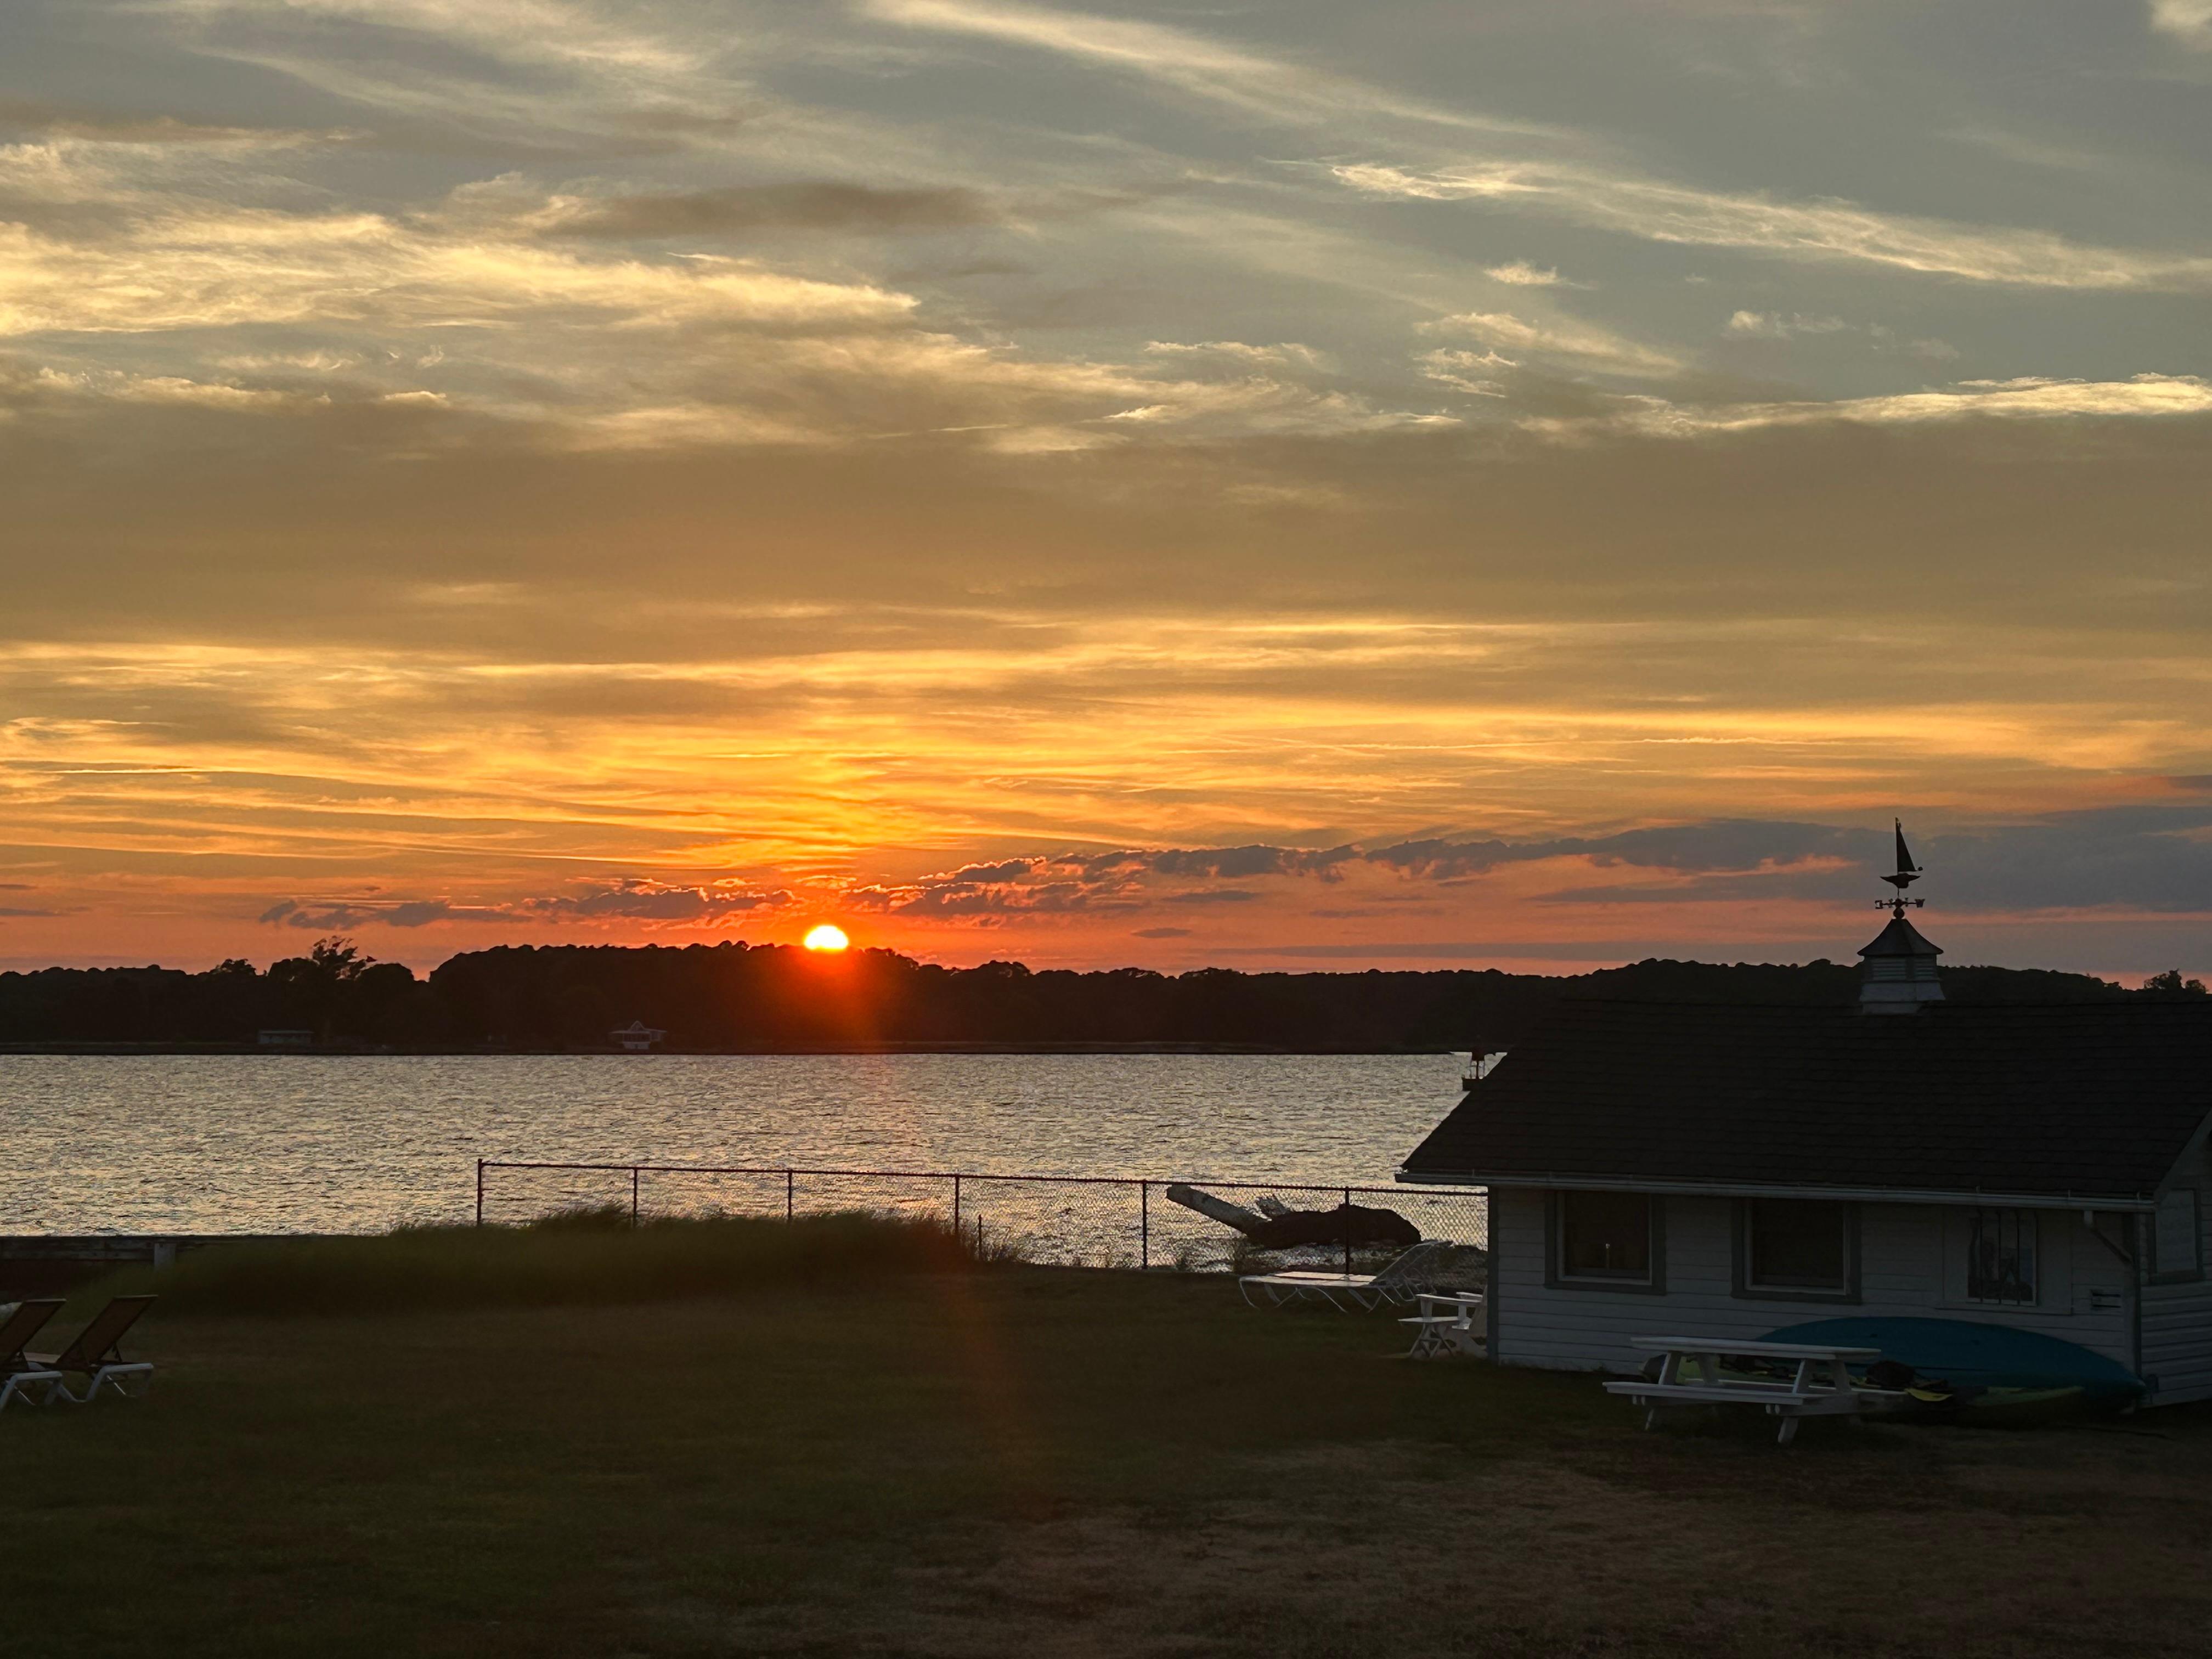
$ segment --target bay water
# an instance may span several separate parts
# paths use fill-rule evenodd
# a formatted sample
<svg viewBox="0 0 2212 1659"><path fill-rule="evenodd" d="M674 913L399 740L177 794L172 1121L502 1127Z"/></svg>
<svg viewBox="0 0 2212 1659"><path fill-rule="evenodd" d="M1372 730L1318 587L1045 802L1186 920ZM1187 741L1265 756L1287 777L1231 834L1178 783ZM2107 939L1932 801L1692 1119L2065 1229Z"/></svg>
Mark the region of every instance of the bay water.
<svg viewBox="0 0 2212 1659"><path fill-rule="evenodd" d="M1056 1055L611 1056L0 1055L0 1234L366 1232L400 1224L466 1222L474 1212L477 1159L779 1166L1385 1186L1405 1154L1455 1105L1463 1056L1146 1054ZM492 1172L488 1209L497 1218L572 1201L628 1201L628 1176ZM696 1206L717 1196L705 1183L653 1176L654 1192ZM775 1193L723 1189L737 1208L781 1201Z"/></svg>

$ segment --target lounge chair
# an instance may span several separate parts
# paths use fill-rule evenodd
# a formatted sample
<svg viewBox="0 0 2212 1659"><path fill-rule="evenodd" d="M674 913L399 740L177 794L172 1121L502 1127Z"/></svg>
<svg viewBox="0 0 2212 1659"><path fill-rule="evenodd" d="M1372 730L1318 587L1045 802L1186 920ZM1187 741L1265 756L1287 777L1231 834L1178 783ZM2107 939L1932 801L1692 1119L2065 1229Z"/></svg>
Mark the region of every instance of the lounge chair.
<svg viewBox="0 0 2212 1659"><path fill-rule="evenodd" d="M17 1397L30 1399L33 1387L44 1389L38 1398L43 1404L64 1382L62 1372L40 1365L23 1352L27 1344L64 1305L61 1298L34 1298L17 1303L0 1322L0 1411Z"/></svg>
<svg viewBox="0 0 2212 1659"><path fill-rule="evenodd" d="M119 1341L155 1298L153 1295L116 1297L85 1326L76 1340L59 1354L27 1356L32 1363L57 1374L81 1374L89 1379L82 1395L72 1394L64 1381L56 1384L63 1398L79 1404L90 1402L104 1387L112 1387L119 1396L134 1397L125 1379L143 1379L140 1395L149 1387L155 1367L150 1362L127 1362L120 1354Z"/></svg>
<svg viewBox="0 0 2212 1659"><path fill-rule="evenodd" d="M1266 1298L1264 1306L1274 1309L1301 1301L1322 1301L1343 1311L1354 1308L1370 1312L1387 1304L1404 1304L1413 1301L1422 1291L1436 1289L1436 1274L1454 1244L1450 1240L1428 1240L1410 1247L1374 1275L1299 1270L1239 1277L1240 1290L1249 1306L1263 1306L1253 1298L1255 1289Z"/></svg>

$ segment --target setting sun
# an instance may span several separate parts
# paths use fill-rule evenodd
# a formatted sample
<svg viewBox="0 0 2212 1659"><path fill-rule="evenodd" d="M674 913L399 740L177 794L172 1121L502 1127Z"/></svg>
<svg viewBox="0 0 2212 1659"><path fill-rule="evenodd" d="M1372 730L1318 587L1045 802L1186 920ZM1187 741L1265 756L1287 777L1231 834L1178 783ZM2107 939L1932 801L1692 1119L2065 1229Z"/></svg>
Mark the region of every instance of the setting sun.
<svg viewBox="0 0 2212 1659"><path fill-rule="evenodd" d="M848 947L849 940L845 932L836 926L824 923L813 927L804 937L803 945L810 951L829 952L842 951Z"/></svg>

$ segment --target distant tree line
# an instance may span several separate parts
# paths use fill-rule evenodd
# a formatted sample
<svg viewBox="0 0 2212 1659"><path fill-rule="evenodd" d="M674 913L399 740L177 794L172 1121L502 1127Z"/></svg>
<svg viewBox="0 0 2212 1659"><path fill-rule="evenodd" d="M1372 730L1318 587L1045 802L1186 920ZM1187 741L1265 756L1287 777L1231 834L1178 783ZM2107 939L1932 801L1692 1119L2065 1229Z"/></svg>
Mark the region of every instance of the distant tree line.
<svg viewBox="0 0 2212 1659"><path fill-rule="evenodd" d="M332 937L262 970L237 959L198 974L154 967L0 973L0 1044L253 1045L263 1030L305 1031L317 1045L437 1048L584 1049L611 1047L610 1032L635 1020L665 1030L669 1049L765 1051L900 1045L1187 1044L1340 1052L1509 1048L1558 999L1593 996L1680 1000L1846 1005L1857 995L1855 964L1726 965L1654 959L1576 976L1544 976L1480 970L1249 973L1210 968L1171 975L1139 969L1034 971L1011 961L950 969L876 949L829 957L779 945L503 947L457 955L420 980L406 965L374 962L349 940ZM1969 966L1944 971L1947 995L1957 1002L2080 1002L2130 998L2203 999L2204 985L2172 971L2136 993L2087 975Z"/></svg>

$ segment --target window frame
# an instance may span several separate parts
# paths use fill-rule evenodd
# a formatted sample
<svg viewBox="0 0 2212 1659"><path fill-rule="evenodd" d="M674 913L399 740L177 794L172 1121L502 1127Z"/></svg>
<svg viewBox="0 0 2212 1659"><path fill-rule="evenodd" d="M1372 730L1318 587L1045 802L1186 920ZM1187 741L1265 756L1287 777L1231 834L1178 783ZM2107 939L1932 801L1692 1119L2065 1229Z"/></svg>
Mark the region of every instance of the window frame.
<svg viewBox="0 0 2212 1659"><path fill-rule="evenodd" d="M1660 1194L1623 1188L1547 1188L1546 1192L1546 1285L1551 1289L1643 1295L1665 1295L1665 1200ZM1597 1196L1639 1198L1646 1203L1650 1237L1648 1278L1575 1276L1564 1271L1565 1201L1577 1194L1586 1192Z"/></svg>
<svg viewBox="0 0 2212 1659"><path fill-rule="evenodd" d="M2051 1262L2042 1224L2044 1213L2040 1207L2013 1205L1974 1205L1961 1206L1960 1228L1962 1273L1959 1292L1963 1304L1972 1308L2042 1309L2046 1302ZM2008 1212L2033 1228L2032 1295L2025 1300L1975 1297L1972 1292L1974 1278L1973 1243L1976 1217L1984 1212L1999 1216Z"/></svg>
<svg viewBox="0 0 2212 1659"><path fill-rule="evenodd" d="M2178 1186L2159 1194L2158 1204L2162 1207L2169 1199L2185 1198L2190 1203L2191 1224L2191 1258L2185 1267L2170 1267L2160 1246L2160 1215L2155 1212L2145 1218L2145 1231L2151 1243L2149 1282L2155 1285L2202 1282L2205 1279L2203 1203L2197 1189L2192 1186Z"/></svg>
<svg viewBox="0 0 2212 1659"><path fill-rule="evenodd" d="M1813 1199L1785 1199L1768 1201L1835 1205L1842 1211L1845 1256L1845 1279L1840 1289L1757 1285L1752 1279L1752 1217L1754 1205L1761 1200L1746 1198L1735 1200L1733 1223L1733 1296L1741 1300L1855 1305L1863 1302L1861 1249L1861 1206L1855 1201Z"/></svg>

